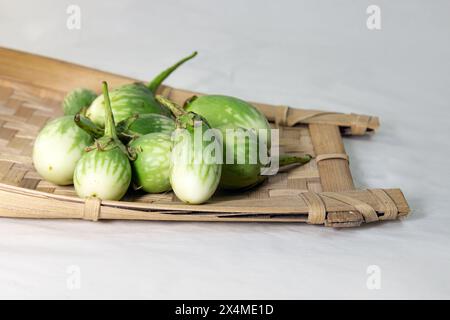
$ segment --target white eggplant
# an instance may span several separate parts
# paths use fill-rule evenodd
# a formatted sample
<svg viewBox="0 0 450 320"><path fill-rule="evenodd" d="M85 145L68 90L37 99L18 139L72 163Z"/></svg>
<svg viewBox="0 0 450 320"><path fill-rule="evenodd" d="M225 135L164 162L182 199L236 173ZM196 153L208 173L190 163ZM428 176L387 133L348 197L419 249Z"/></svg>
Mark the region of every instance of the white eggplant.
<svg viewBox="0 0 450 320"><path fill-rule="evenodd" d="M169 108L177 118L177 127L172 136L173 142L170 165L170 182L173 190L179 199L188 204L200 204L206 202L216 191L221 175L222 148L218 136L214 135L209 126L201 117L193 113L184 111L183 109L172 102L158 95L156 99L163 105ZM204 138L207 131L210 133L210 140ZM214 143L218 143L218 148L210 148ZM212 150L212 153L204 152L208 149ZM200 139L196 139L196 135L199 135Z"/></svg>
<svg viewBox="0 0 450 320"><path fill-rule="evenodd" d="M94 145L87 149L75 168L74 177L74 183L77 194L82 198L96 197L105 200L119 200L124 196L128 189L131 181L131 168L129 160L129 154L127 149L118 138L113 115L111 109L107 85L105 81L103 84L103 92L105 104L105 133L103 137L95 141Z"/></svg>
<svg viewBox="0 0 450 320"><path fill-rule="evenodd" d="M60 185L69 185L73 183L73 175L77 163L84 153L84 149L92 144L94 140L91 136L76 125L72 116L66 116L56 119L48 123L40 132L35 141L33 149L33 164L39 174L48 181Z"/></svg>

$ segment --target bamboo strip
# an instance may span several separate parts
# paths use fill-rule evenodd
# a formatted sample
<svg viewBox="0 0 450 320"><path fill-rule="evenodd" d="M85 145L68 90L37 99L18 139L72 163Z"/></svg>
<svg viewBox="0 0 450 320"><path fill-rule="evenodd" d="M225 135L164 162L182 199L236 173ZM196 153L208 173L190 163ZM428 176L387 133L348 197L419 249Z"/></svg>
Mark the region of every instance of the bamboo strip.
<svg viewBox="0 0 450 320"><path fill-rule="evenodd" d="M300 123L307 124L326 124L344 127L344 134L362 135L369 131L375 131L380 125L378 117L368 116L363 116L355 114L346 114L334 112L326 112L318 110L313 110L301 108L296 109L285 106L280 106L275 108L271 105L256 103L257 108L264 113L269 120L290 127Z"/></svg>
<svg viewBox="0 0 450 320"><path fill-rule="evenodd" d="M88 68L58 60L0 47L0 74L5 77L16 79L25 79L35 86L49 88L63 92L68 92L74 88L79 87L82 81L84 87L91 88L100 92L101 88L101 81L105 80L109 82L110 86L113 87L133 81L132 79Z"/></svg>
<svg viewBox="0 0 450 320"><path fill-rule="evenodd" d="M263 216L271 216L273 220L278 214L283 222L288 214L297 215L305 215L302 220L307 218L310 207L303 197L298 196L298 206L291 211L270 212L271 210L266 211L257 206L234 207L207 205L198 205L194 206L181 204L160 204L113 201L105 201L96 205L90 200L86 201L80 198L50 194L3 184L0 184L0 201L2 205L0 209L0 216L5 217L38 218L57 218L88 219L92 220L101 219L164 220L209 221L214 221L218 218L242 218L246 221ZM384 214L385 206L369 190L355 190L343 193L347 198L351 198L360 203L363 202L372 207L380 215ZM325 193L320 194L327 212L335 212L358 211L355 207L346 202L342 202L331 197L333 193ZM408 214L409 208L403 195L399 189L385 189L384 191L397 207L399 217ZM99 213L92 212L92 208L98 208ZM250 214L255 217L246 218ZM31 208L28 203L34 203ZM197 214L188 214L193 211ZM289 221L296 218L292 216Z"/></svg>
<svg viewBox="0 0 450 320"><path fill-rule="evenodd" d="M348 161L344 158L336 158L324 159L317 164L319 169L322 187L323 191L332 191L337 192L350 190L354 189L354 185L349 166ZM341 154L346 156L346 154L341 135L338 127L334 125L314 124L310 124L309 126L316 156L322 156L332 154Z"/></svg>

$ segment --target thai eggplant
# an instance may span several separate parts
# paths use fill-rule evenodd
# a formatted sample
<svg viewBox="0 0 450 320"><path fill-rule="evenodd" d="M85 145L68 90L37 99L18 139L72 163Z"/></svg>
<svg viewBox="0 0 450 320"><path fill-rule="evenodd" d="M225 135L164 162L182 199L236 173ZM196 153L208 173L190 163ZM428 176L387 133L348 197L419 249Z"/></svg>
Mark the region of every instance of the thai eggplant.
<svg viewBox="0 0 450 320"><path fill-rule="evenodd" d="M171 190L170 179L170 158L172 142L171 135L172 134L157 132L144 135L131 142L130 145L136 152L136 159L132 162L133 176L133 181L135 189L142 189L149 193L159 193Z"/></svg>
<svg viewBox="0 0 450 320"><path fill-rule="evenodd" d="M231 190L247 189L257 185L265 181L268 176L262 174L263 170L271 167L273 161L276 161L277 165L276 170L282 167L293 164L304 164L310 161L311 155L297 156L283 155L267 159L263 162L259 161L260 151L268 150L266 145L262 144L254 130L238 128L239 129L227 129L220 127L218 128L223 134L223 146L224 162L222 170L222 175L220 183L220 188Z"/></svg>
<svg viewBox="0 0 450 320"><path fill-rule="evenodd" d="M46 180L59 185L69 185L73 183L73 175L77 163L82 156L85 148L92 144L94 140L90 135L81 129L75 124L73 116L66 116L52 120L39 133L35 141L33 149L33 160L34 166L39 174Z"/></svg>
<svg viewBox="0 0 450 320"><path fill-rule="evenodd" d="M207 95L198 97L195 96L188 100L187 101L185 107L186 111L194 112L206 119L213 128L240 129L266 130L268 134L263 137L266 141L262 142L267 144L269 149L271 145L270 138L270 126L265 116L253 106L247 102L237 98L223 95Z"/></svg>
<svg viewBox="0 0 450 320"><path fill-rule="evenodd" d="M186 111L193 112L202 116L214 128L219 129L224 140L223 149L224 162L222 170L222 175L219 188L234 190L249 188L265 180L267 176L261 175L262 170L270 166L271 130L269 123L263 114L250 104L237 98L220 95L207 95L209 96L194 97L186 101L185 107ZM303 164L309 161L311 157L307 155L302 157L281 156L278 159L280 166L285 165L286 159L290 159L294 163ZM257 157L249 158L254 155Z"/></svg>
<svg viewBox="0 0 450 320"><path fill-rule="evenodd" d="M156 101L154 95L159 87L166 78L182 64L196 56L196 52L193 53L162 72L158 75L148 84L138 83L126 84L110 92L111 105L115 121L118 123L131 117L137 114L144 114L155 113L170 116L170 112ZM104 118L105 108L103 94L95 99L89 108L87 109L86 114L94 123L102 127L104 126Z"/></svg>
<svg viewBox="0 0 450 320"><path fill-rule="evenodd" d="M75 115L84 109L89 107L93 101L97 98L97 94L91 90L83 88L78 88L68 93L64 98L62 107L65 115Z"/></svg>
<svg viewBox="0 0 450 320"><path fill-rule="evenodd" d="M105 129L103 137L95 141L95 144L88 148L77 164L74 174L74 181L75 189L79 197L84 198L96 197L105 200L119 200L124 196L128 189L131 181L131 168L129 160L131 156L129 150L122 144L117 135L114 118L111 108L107 84L103 81L103 92L105 104Z"/></svg>
<svg viewBox="0 0 450 320"><path fill-rule="evenodd" d="M171 134L175 129L175 121L171 118L163 115L157 114L144 114L140 115L136 115L117 124L117 130L131 137L137 137L151 133L160 133Z"/></svg>
<svg viewBox="0 0 450 320"><path fill-rule="evenodd" d="M219 183L221 174L222 147L219 138L204 119L194 113L185 111L179 106L161 96L155 98L163 105L169 108L176 117L177 128L172 135L172 142L173 142L170 165L170 182L173 190L179 199L188 204L200 204L206 202L215 192Z"/></svg>
<svg viewBox="0 0 450 320"><path fill-rule="evenodd" d="M253 187L265 180L265 176L261 176L261 170L263 166L257 158L258 154L258 138L256 133L252 130L239 128L235 129L230 129L227 127L222 126L217 128L222 132L224 163L222 167L222 174L219 186L224 189L241 189ZM261 149L267 149L266 144Z"/></svg>
<svg viewBox="0 0 450 320"><path fill-rule="evenodd" d="M237 164L237 157L242 156L246 154L248 158L250 144L238 136L234 139L226 138L227 134L227 130L245 130L244 137L250 135L250 140L258 146L257 155L259 155L259 147L267 149L267 154L271 144L270 137L270 126L265 116L254 107L245 101L232 97L220 95L210 95L208 96L194 97L187 101L185 106L186 110L200 115L207 120L210 125L214 128L218 128L221 132L224 140L224 158L228 156L230 159L230 151L235 149L234 156L234 161L224 161L222 176L220 183L220 187L224 189L236 189L247 188L252 186L263 180L260 174L260 170L263 165L259 158L251 164L248 160ZM264 133L260 135L257 130L261 130Z"/></svg>

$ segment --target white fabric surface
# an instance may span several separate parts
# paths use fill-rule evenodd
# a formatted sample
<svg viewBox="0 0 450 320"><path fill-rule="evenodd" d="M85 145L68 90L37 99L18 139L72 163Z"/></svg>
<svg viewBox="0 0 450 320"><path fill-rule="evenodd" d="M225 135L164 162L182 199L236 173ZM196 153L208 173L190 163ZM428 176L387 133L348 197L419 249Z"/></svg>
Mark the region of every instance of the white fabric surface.
<svg viewBox="0 0 450 320"><path fill-rule="evenodd" d="M247 224L45 221L0 219L0 298L374 298L450 298L449 137L450 31L450 1L209 1L38 1L0 0L0 45L49 56L142 79L149 79L160 70L195 49L200 55L184 66L167 81L168 85L211 93L223 93L257 101L318 109L376 115L381 119L381 128L375 136L345 139L355 180L362 187L398 187L403 190L413 211L409 219L348 230L340 230L297 224ZM371 31L366 28L366 9L372 3L381 7L382 30ZM68 30L66 9L69 4L78 4L82 11L81 30ZM369 265L377 265L381 271L381 289L370 291L366 285ZM70 288L70 265L80 269L80 288Z"/></svg>

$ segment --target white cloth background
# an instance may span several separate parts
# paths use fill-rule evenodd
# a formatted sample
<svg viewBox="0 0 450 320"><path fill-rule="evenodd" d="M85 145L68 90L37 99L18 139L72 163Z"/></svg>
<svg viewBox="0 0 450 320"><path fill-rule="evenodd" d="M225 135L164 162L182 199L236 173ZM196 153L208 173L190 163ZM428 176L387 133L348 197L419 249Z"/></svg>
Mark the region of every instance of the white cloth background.
<svg viewBox="0 0 450 320"><path fill-rule="evenodd" d="M449 210L450 102L450 1L259 1L173 1L90 1L84 0L44 1L0 0L0 45L53 57L141 79L149 79L160 70L193 50L199 50L199 57L184 66L166 82L172 86L210 93L223 93L257 101L310 108L375 115L380 117L382 126L375 136L345 139L355 180L362 187L401 187L414 211L409 219L348 230L338 230L297 224L245 224L47 221L0 219L0 298L389 298L450 298L450 215ZM366 26L366 9L371 3L381 7L381 30L371 31ZM81 30L68 30L66 9L72 3L81 7ZM381 289L370 291L366 285L369 265L377 265L381 271ZM70 290L70 272L80 270L80 289Z"/></svg>

